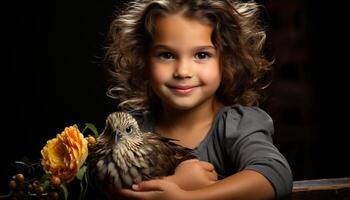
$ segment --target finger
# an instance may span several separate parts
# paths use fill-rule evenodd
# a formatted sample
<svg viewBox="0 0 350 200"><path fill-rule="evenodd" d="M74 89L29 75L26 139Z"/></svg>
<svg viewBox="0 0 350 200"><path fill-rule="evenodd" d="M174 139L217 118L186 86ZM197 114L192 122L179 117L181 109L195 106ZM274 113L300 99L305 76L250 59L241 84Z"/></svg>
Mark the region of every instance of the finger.
<svg viewBox="0 0 350 200"><path fill-rule="evenodd" d="M120 197L121 195L122 199L138 199L134 197L134 194L135 192L129 189L121 189L118 191L118 195L114 195L117 197Z"/></svg>
<svg viewBox="0 0 350 200"><path fill-rule="evenodd" d="M217 182L217 180L215 181L209 181L209 185L213 184Z"/></svg>
<svg viewBox="0 0 350 200"><path fill-rule="evenodd" d="M214 171L210 172L206 172L206 176L208 177L208 180L213 181L217 181L218 180L217 173Z"/></svg>
<svg viewBox="0 0 350 200"><path fill-rule="evenodd" d="M199 160L197 159L190 159L186 160L182 162L177 166L180 166L188 163L195 162L199 162Z"/></svg>
<svg viewBox="0 0 350 200"><path fill-rule="evenodd" d="M214 167L211 163L203 161L199 161L201 166L206 170L209 171L214 171Z"/></svg>
<svg viewBox="0 0 350 200"><path fill-rule="evenodd" d="M129 189L121 189L117 192L121 194L122 194L130 192L135 192L133 190Z"/></svg>
<svg viewBox="0 0 350 200"><path fill-rule="evenodd" d="M152 197L156 195L160 191L135 191L127 189L122 189L120 192L120 194L128 199L139 200L152 199Z"/></svg>
<svg viewBox="0 0 350 200"><path fill-rule="evenodd" d="M198 159L192 158L194 159L190 159L180 162L183 163L192 162L196 162L200 160Z"/></svg>
<svg viewBox="0 0 350 200"><path fill-rule="evenodd" d="M216 178L215 182L217 179L218 181L219 177L218 173L214 170L213 172L215 176L215 180Z"/></svg>
<svg viewBox="0 0 350 200"><path fill-rule="evenodd" d="M156 179L156 180L143 181L137 184L134 184L132 187L133 190L138 191L163 191L163 187L166 182L166 181L160 179Z"/></svg>

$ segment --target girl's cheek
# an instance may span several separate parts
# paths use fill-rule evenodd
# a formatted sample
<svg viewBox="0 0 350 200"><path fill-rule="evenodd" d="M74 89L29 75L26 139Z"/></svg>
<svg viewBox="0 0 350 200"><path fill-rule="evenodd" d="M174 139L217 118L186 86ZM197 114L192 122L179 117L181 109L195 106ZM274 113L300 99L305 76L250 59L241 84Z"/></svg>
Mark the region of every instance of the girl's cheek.
<svg viewBox="0 0 350 200"><path fill-rule="evenodd" d="M212 83L221 82L221 73L219 68L213 67L203 67L202 69L198 71L198 75L202 81L208 83Z"/></svg>
<svg viewBox="0 0 350 200"><path fill-rule="evenodd" d="M169 71L165 66L161 66L157 65L155 66L151 66L150 69L150 74L151 78L153 81L153 82L157 83L161 83L166 81L167 80L168 80L169 75Z"/></svg>

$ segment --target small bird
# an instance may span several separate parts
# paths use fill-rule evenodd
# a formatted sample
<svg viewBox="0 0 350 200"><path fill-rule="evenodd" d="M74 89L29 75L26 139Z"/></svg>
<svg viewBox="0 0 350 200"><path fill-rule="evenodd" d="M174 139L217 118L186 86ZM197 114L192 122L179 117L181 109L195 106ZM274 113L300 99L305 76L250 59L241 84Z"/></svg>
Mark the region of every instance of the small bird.
<svg viewBox="0 0 350 200"><path fill-rule="evenodd" d="M107 184L117 189L124 188L131 188L132 184L147 180L154 179L173 174L176 166L185 160L197 158L193 150L176 144L173 139L167 138L155 133L141 131L135 118L130 114L126 112L113 112L107 117L105 127L103 131L99 136L96 143L93 147L91 153L91 174L102 184Z"/></svg>

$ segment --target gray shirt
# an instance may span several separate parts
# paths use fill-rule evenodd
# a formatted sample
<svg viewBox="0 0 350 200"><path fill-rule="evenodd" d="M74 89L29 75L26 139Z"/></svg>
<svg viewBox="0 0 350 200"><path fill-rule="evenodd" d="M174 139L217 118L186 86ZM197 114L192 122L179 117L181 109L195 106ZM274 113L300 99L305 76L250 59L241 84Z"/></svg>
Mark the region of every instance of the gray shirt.
<svg viewBox="0 0 350 200"><path fill-rule="evenodd" d="M272 119L268 114L258 107L249 107L238 105L224 107L218 112L212 125L206 136L194 150L200 159L209 162L213 164L217 173L224 177L229 176L239 171L246 169L257 171L266 177L272 184L276 192L277 198L285 197L291 193L293 180L291 170L287 161L284 157L273 144L272 137L274 130ZM142 130L154 132L155 119L154 114L146 110L145 112L137 111L132 113L139 123Z"/></svg>

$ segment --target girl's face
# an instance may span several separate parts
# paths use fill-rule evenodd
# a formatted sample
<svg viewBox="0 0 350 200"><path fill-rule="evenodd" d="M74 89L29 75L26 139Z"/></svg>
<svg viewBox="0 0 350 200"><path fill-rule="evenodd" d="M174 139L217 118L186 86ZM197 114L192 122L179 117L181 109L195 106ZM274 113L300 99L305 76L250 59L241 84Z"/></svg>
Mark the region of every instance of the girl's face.
<svg viewBox="0 0 350 200"><path fill-rule="evenodd" d="M215 48L211 40L213 27L202 23L195 19L189 18L180 13L163 17L159 17L156 22L154 37L153 43L150 50L150 78L151 86L154 91L161 100L164 106L168 106L172 108L184 110L190 109L202 105L212 105L215 101L215 93L219 86L221 81L221 76L219 62L219 53Z"/></svg>

